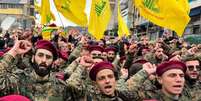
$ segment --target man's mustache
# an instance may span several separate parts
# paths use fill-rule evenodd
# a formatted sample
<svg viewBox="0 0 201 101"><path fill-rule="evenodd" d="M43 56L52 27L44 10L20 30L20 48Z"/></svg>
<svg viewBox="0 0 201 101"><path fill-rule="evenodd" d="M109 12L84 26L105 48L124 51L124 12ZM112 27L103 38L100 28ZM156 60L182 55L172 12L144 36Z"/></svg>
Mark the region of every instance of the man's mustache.
<svg viewBox="0 0 201 101"><path fill-rule="evenodd" d="M47 67L46 63L43 63L39 64L39 66L46 67Z"/></svg>

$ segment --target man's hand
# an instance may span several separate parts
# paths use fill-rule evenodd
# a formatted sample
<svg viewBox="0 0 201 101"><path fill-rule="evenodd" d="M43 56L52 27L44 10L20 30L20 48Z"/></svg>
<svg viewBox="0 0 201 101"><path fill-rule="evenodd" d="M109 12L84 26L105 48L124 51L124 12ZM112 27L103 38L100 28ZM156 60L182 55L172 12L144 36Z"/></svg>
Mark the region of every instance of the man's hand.
<svg viewBox="0 0 201 101"><path fill-rule="evenodd" d="M173 61L173 60L177 61L181 61L181 56L180 55L176 55L170 59L169 60L169 61Z"/></svg>
<svg viewBox="0 0 201 101"><path fill-rule="evenodd" d="M128 52L133 53L137 50L137 44L134 44L130 45L130 46L128 50Z"/></svg>
<svg viewBox="0 0 201 101"><path fill-rule="evenodd" d="M122 68L121 69L121 76L122 78L127 79L128 77L128 69Z"/></svg>
<svg viewBox="0 0 201 101"><path fill-rule="evenodd" d="M198 50L197 47L193 47L189 49L188 52L190 55L194 55L197 51Z"/></svg>
<svg viewBox="0 0 201 101"><path fill-rule="evenodd" d="M91 68L91 67L93 64L94 63L92 58L89 56L82 56L80 59L80 65L84 66L86 68Z"/></svg>
<svg viewBox="0 0 201 101"><path fill-rule="evenodd" d="M153 66L152 64L148 62L148 63L143 64L143 68L148 74L149 75L150 75L156 72L156 67L153 63Z"/></svg>
<svg viewBox="0 0 201 101"><path fill-rule="evenodd" d="M17 40L15 43L15 44L12 49L7 53L11 55L14 57L19 54L24 54L29 51L32 47L32 45L29 41L25 40Z"/></svg>
<svg viewBox="0 0 201 101"><path fill-rule="evenodd" d="M82 35L81 38L80 43L82 43L82 45L86 45L88 41L87 37Z"/></svg>

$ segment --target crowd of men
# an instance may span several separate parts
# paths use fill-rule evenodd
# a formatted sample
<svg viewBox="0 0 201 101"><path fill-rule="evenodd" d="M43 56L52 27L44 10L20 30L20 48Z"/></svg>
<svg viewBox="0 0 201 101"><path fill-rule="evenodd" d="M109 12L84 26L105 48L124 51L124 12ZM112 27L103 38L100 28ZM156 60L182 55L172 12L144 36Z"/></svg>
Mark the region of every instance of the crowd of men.
<svg viewBox="0 0 201 101"><path fill-rule="evenodd" d="M200 74L201 48L201 44L190 44L186 42L181 38L177 38L170 33L164 33L163 37L151 42L146 35L139 38L139 40L135 40L125 37L120 38L112 36L106 36L100 40L94 40L93 36L77 32L69 34L65 36L61 36L59 31L54 33L54 35L51 40L44 40L39 34L35 34L33 29L14 29L12 32L3 34L0 38L0 97L1 95L0 101L18 101L201 101L201 78Z"/></svg>

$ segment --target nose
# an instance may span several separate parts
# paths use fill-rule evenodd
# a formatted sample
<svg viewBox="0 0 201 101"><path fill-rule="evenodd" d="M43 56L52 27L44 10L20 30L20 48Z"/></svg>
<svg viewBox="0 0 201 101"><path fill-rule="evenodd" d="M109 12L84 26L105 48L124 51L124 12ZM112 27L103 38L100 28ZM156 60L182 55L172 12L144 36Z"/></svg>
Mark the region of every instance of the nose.
<svg viewBox="0 0 201 101"><path fill-rule="evenodd" d="M106 84L109 84L110 80L109 78L106 78L105 81Z"/></svg>
<svg viewBox="0 0 201 101"><path fill-rule="evenodd" d="M41 60L42 62L46 62L47 60L46 56L43 56Z"/></svg>
<svg viewBox="0 0 201 101"><path fill-rule="evenodd" d="M182 77L179 75L177 75L176 78L176 82L178 83L182 82L182 81L184 77Z"/></svg>
<svg viewBox="0 0 201 101"><path fill-rule="evenodd" d="M199 71L198 70L195 65L193 70L195 71Z"/></svg>

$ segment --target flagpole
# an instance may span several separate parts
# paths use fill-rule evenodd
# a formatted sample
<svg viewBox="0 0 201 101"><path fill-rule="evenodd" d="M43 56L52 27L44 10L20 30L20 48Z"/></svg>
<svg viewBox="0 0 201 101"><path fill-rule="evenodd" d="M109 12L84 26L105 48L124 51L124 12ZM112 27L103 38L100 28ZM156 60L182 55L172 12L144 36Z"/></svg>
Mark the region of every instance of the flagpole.
<svg viewBox="0 0 201 101"><path fill-rule="evenodd" d="M59 17L61 23L64 29L64 24L63 23L60 15L58 11L57 12L57 13Z"/></svg>
<svg viewBox="0 0 201 101"><path fill-rule="evenodd" d="M150 24L149 20L147 26L146 31L146 35L148 35L149 29L149 22Z"/></svg>

